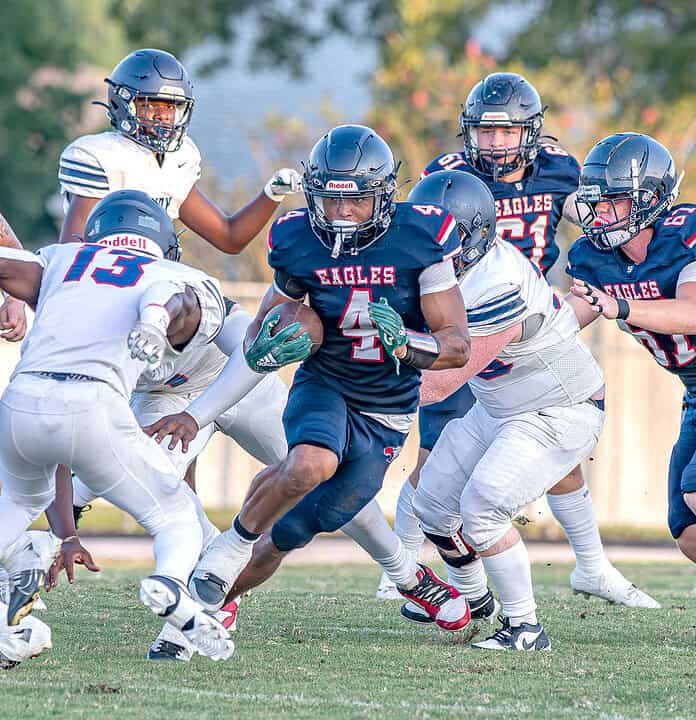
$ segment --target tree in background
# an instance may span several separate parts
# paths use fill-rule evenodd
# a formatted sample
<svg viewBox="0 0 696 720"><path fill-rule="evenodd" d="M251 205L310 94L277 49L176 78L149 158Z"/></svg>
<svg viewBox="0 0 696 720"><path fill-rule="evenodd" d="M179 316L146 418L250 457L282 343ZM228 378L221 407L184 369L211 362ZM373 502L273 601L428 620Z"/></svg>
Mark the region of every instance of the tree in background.
<svg viewBox="0 0 696 720"><path fill-rule="evenodd" d="M438 3L402 0L398 32L386 35L381 53L383 64L373 80L374 105L369 122L389 141L404 165L399 177L415 181L426 164L440 152L461 150L461 140L457 138L460 107L475 84L489 73L503 70L521 73L535 85L548 108L543 132L556 137L581 163L586 153L599 139L615 132L629 130L649 133L665 144L672 152L679 170L686 170L681 196L688 199L696 197L696 157L693 152L696 135L696 95L690 88L691 81L670 85L675 96L667 103L625 91L642 85L652 69L618 65L610 74L599 67L589 73L582 60L566 52L563 57L550 55L557 49L553 42L546 44L547 25L538 32L536 15L525 32L525 47L533 45L536 58L545 58L532 66L517 49L516 38L502 61L481 49L479 42L469 37L461 42L458 51L449 43L439 43L440 29L450 20L449 10ZM578 236L576 231L563 224L560 231L566 242ZM481 3L472 3L475 22L480 20ZM579 42L570 23L564 34ZM567 3L540 3L539 19L547 6ZM584 56L578 47L576 54Z"/></svg>
<svg viewBox="0 0 696 720"><path fill-rule="evenodd" d="M336 31L375 42L381 66L374 81L374 109L370 120L393 141L406 164L402 176L417 177L424 163L443 148L457 149L457 109L479 77L498 68L521 71L535 84L550 107L546 125L581 159L595 140L611 132L626 128L650 132L672 149L679 166L687 170L684 197L694 196L693 150L696 139L696 16L689 0L627 2L623 0L542 0L512 4L505 0L295 0L285 3L269 0L75 0L32 3L8 0L0 6L2 65L0 69L0 158L4 170L0 185L0 207L26 243L36 246L55 239L55 222L46 205L57 189L56 164L62 147L81 130L88 98L95 96L93 86L76 84L77 72L86 67L97 82L126 53L137 47L163 47L179 55L204 42L216 41L219 53L207 68L192 68L195 75L228 60L239 32L239 19L255 31L249 69L276 67L279 72L302 73L303 60L312 47ZM491 12L508 12L521 19L502 42Z"/></svg>

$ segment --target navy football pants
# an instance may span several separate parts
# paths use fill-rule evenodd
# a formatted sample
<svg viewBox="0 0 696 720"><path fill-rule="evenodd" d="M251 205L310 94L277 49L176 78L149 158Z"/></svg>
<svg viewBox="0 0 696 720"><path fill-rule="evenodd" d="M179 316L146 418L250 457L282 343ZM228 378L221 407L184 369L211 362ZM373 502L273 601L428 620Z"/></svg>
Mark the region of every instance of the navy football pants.
<svg viewBox="0 0 696 720"><path fill-rule="evenodd" d="M275 523L271 531L272 541L279 550L287 551L304 546L318 533L337 531L370 502L381 488L387 467L398 453L406 438L406 434L388 428L348 406L343 396L326 381L300 369L291 388L283 419L289 450L300 444L309 444L327 448L337 455L339 463L336 473L305 496L298 504Z"/></svg>
<svg viewBox="0 0 696 720"><path fill-rule="evenodd" d="M669 469L668 494L669 505L668 516L669 529L674 538L678 538L687 526L696 523L696 516L688 507L682 497L683 493L696 491L696 394L687 392L684 397L684 407L679 437L672 451Z"/></svg>

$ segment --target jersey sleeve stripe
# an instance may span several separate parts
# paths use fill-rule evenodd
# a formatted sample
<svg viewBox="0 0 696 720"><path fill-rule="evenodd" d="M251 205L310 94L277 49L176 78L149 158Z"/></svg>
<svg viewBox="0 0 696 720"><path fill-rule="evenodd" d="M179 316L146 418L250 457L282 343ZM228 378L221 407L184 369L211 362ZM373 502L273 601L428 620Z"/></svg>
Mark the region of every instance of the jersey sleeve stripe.
<svg viewBox="0 0 696 720"><path fill-rule="evenodd" d="M69 182L74 178L88 182L108 188L108 180L105 174L103 175L81 171L66 167L61 165L59 173L59 179Z"/></svg>
<svg viewBox="0 0 696 720"><path fill-rule="evenodd" d="M685 241L685 243L689 248L693 248L696 244L696 234L694 234Z"/></svg>
<svg viewBox="0 0 696 720"><path fill-rule="evenodd" d="M505 294L499 296L487 302L470 308L470 311L475 312L479 312L494 307L503 303L509 302L514 299L520 297L518 288L513 290Z"/></svg>
<svg viewBox="0 0 696 720"><path fill-rule="evenodd" d="M106 195L109 189L108 185L98 185L85 183L70 179L64 180L63 178L59 178L64 185L66 190L71 191L72 187L86 188L99 193ZM79 192L75 192L76 196L81 194Z"/></svg>
<svg viewBox="0 0 696 720"><path fill-rule="evenodd" d="M517 309L485 320L478 321L472 321L468 314L467 317L468 325L472 330L486 327L503 326L499 329L503 329L511 324L517 319L523 316L527 309L525 304Z"/></svg>
<svg viewBox="0 0 696 720"><path fill-rule="evenodd" d="M454 217L450 214L448 214L436 238L437 242L442 245L445 243L452 231L456 226L456 221Z"/></svg>
<svg viewBox="0 0 696 720"><path fill-rule="evenodd" d="M480 311L476 308L468 311L467 316L468 322L472 324L489 322L492 318L499 318L519 310L524 311L526 308L526 303L519 297L510 302L488 310Z"/></svg>
<svg viewBox="0 0 696 720"><path fill-rule="evenodd" d="M66 157L62 157L60 160L60 166L73 166L77 169L81 169L92 172L105 175L105 171L98 161L93 164L86 163Z"/></svg>

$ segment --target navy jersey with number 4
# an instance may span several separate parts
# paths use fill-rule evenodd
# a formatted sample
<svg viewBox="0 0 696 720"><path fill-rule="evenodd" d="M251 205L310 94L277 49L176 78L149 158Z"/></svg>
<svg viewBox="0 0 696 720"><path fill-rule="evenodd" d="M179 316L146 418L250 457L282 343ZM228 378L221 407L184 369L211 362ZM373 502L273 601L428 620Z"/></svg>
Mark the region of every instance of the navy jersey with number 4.
<svg viewBox="0 0 696 720"><path fill-rule="evenodd" d="M354 255L342 254L335 259L311 230L307 209L292 210L274 222L269 233L269 264L275 269L279 291L298 299L308 294L310 306L317 312L324 326L324 341L318 352L305 361L298 373L314 373L339 390L351 407L366 412L398 414L413 413L417 407L420 372L414 368L402 365L398 377L392 359L385 353L368 313L368 301L377 301L383 296L400 315L406 327L422 332L425 323L420 306L419 275L427 268L461 251L453 217L439 206L398 203L388 231L373 244Z"/></svg>
<svg viewBox="0 0 696 720"><path fill-rule="evenodd" d="M675 299L679 275L686 266L696 262L696 204L681 204L662 214L653 227L654 233L648 245L645 262L634 264L619 251L615 253L599 250L584 236L576 241L569 252L568 274L603 290L611 296L631 300ZM644 330L619 319L617 324L650 351L658 363L680 378L688 390L696 393L696 335L666 335Z"/></svg>
<svg viewBox="0 0 696 720"><path fill-rule="evenodd" d="M423 176L441 170L462 170L475 175L488 185L495 200L498 235L513 244L521 251L546 275L557 259L560 251L556 241L556 230L562 216L564 203L569 195L577 190L579 179L579 166L576 160L560 147L552 145L542 145L537 157L522 180L514 183L494 182L491 177L481 174L468 164L462 153L446 153L438 156L424 169Z"/></svg>

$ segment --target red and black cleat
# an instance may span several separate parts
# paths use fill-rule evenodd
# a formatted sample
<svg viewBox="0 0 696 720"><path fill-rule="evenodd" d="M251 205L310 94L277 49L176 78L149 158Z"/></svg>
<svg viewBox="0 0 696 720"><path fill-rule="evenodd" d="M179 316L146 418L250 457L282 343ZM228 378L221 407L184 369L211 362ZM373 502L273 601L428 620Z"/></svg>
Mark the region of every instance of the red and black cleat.
<svg viewBox="0 0 696 720"><path fill-rule="evenodd" d="M409 589L398 587L399 592L406 598L423 609L439 628L448 631L458 631L463 629L471 622L471 614L467 599L454 588L443 581L427 566L419 564L416 573L418 581L417 585Z"/></svg>
<svg viewBox="0 0 696 720"><path fill-rule="evenodd" d="M224 627L231 632L233 632L237 630L236 624L241 596L227 602L217 611L213 614L219 622L221 622Z"/></svg>

